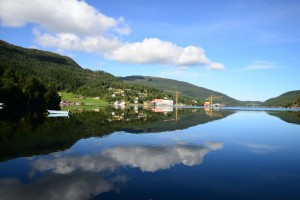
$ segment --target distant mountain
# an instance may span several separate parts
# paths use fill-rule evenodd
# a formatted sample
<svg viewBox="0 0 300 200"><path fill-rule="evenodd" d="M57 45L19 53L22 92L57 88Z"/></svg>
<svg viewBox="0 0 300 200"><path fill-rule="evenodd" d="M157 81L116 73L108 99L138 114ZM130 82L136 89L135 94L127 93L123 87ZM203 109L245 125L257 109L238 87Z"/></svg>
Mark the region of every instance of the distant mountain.
<svg viewBox="0 0 300 200"><path fill-rule="evenodd" d="M146 76L129 76L125 77L120 78L127 83L132 84L146 85L149 86L162 90L178 91L180 92L180 96L184 96L192 98L200 99L202 102L206 100L206 98L212 95L218 96L222 96L222 100L221 100L217 102L222 103L228 106L244 106L253 102L244 101L240 101L230 97L225 94L205 88L197 86L194 85L189 83L170 79L156 77ZM258 104L261 102L256 102L254 103Z"/></svg>
<svg viewBox="0 0 300 200"><path fill-rule="evenodd" d="M268 106L285 107L300 107L300 90L296 90L294 91L290 91L283 94L277 97L266 100L263 104L264 106Z"/></svg>

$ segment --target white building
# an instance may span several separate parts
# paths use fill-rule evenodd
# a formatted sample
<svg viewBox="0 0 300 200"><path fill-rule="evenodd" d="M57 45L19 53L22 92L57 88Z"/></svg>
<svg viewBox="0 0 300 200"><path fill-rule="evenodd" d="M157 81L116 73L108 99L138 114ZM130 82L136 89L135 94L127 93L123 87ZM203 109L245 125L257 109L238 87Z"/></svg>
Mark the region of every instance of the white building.
<svg viewBox="0 0 300 200"><path fill-rule="evenodd" d="M158 107L170 107L174 105L174 104L173 100L159 99L153 99L155 100L151 101L151 106Z"/></svg>

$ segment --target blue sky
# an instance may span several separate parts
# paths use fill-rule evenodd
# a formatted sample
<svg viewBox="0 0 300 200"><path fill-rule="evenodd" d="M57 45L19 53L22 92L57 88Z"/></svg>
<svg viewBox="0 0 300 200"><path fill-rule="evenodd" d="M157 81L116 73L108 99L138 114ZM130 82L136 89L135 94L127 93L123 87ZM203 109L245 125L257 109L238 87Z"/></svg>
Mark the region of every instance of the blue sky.
<svg viewBox="0 0 300 200"><path fill-rule="evenodd" d="M300 0L249 0L245 1L235 0L187 0L183 1L157 0L146 1L130 0L88 0L84 1L70 0L0 0L0 39L19 46L51 51L70 56L84 68L95 70L102 70L117 76L142 75L170 78L188 82L198 86L221 92L240 100L265 100L279 95L288 91L300 89Z"/></svg>

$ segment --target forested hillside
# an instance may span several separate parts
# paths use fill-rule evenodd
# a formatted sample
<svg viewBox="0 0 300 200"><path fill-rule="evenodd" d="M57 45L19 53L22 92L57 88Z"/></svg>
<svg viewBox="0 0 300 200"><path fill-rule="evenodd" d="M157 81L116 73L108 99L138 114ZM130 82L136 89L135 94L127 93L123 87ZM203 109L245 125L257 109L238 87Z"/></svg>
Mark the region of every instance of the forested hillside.
<svg viewBox="0 0 300 200"><path fill-rule="evenodd" d="M300 107L300 90L296 90L294 91L290 91L283 94L277 97L269 99L266 101L265 101L263 105L266 106L286 107Z"/></svg>
<svg viewBox="0 0 300 200"><path fill-rule="evenodd" d="M8 68L3 68L0 64L0 98L1 108L3 103L6 107L7 105L9 109L25 110L29 109L30 110L42 110L47 108L50 109L58 109L61 98L57 93L56 89L49 83L47 86L37 79L33 77L29 76L25 76L21 74L16 74L12 69Z"/></svg>
<svg viewBox="0 0 300 200"><path fill-rule="evenodd" d="M103 91L109 87L118 86L123 82L111 74L101 71L93 71L81 68L78 64L68 57L50 52L33 49L28 49L12 45L0 40L0 65L4 66L4 68L9 68L24 76L31 76L38 77L42 82L54 84L58 90L63 90L75 92L76 91L90 95L96 95L103 94Z"/></svg>

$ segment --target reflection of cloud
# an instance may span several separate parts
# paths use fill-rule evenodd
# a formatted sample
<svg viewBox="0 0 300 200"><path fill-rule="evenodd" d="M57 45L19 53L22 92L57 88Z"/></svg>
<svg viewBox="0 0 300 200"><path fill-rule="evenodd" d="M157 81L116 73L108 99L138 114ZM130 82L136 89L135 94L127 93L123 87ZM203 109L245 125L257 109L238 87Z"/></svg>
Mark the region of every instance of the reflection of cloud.
<svg viewBox="0 0 300 200"><path fill-rule="evenodd" d="M238 144L245 147L249 148L252 152L257 153L270 153L279 151L283 149L284 148L279 146L266 144L252 143L247 143L239 142Z"/></svg>
<svg viewBox="0 0 300 200"><path fill-rule="evenodd" d="M134 167L139 167L143 171L154 172L161 169L167 169L175 165L181 163L185 165L191 166L201 164L205 155L209 153L211 150L215 150L223 147L223 143L212 143L212 142L203 147L191 145L182 145L178 144L170 147L156 146L155 147L151 146L127 147L118 147L111 149L105 150L104 155L112 158L117 161L122 165Z"/></svg>
<svg viewBox="0 0 300 200"><path fill-rule="evenodd" d="M78 170L93 172L100 172L106 170L112 170L118 167L125 166L138 167L143 171L153 172L162 169L167 169L175 165L181 163L189 166L201 164L205 155L209 153L212 150L222 149L223 143L209 142L204 146L199 146L184 144L178 144L171 146L133 146L117 147L105 150L99 154L93 155L87 155L78 157L74 156L66 157L57 157L51 160L45 159L41 159L33 162L33 169L40 172L51 171L60 174L68 174Z"/></svg>
<svg viewBox="0 0 300 200"><path fill-rule="evenodd" d="M163 169L167 169L177 164L182 164L190 166L202 164L205 155L211 151L223 148L223 143L209 142L202 146L186 144L176 144L169 146L160 146L142 145L118 147L107 149L97 154L89 155L72 155L60 152L52 154L51 159L47 158L42 158L38 160L30 160L33 169L27 174L32 182L25 184L18 180L13 178L9 179L0 179L0 197L8 200L13 199L66 199L88 199L93 196L115 189L120 188L126 181L126 177L122 176L114 176L111 174L116 168L125 166L130 167L135 167L139 168L143 171L152 172ZM110 176L104 176L107 172Z"/></svg>
<svg viewBox="0 0 300 200"><path fill-rule="evenodd" d="M37 200L41 199L45 200L50 199L80 200L85 199L90 199L90 197L112 190L120 184L123 184L127 179L123 176L118 176L109 181L105 179L88 172L83 172L79 173L75 173L71 175L52 174L41 178L34 182L26 185L22 185L18 180L14 179L6 179L0 180L0 191L1 199L5 199L8 200L12 199Z"/></svg>
<svg viewBox="0 0 300 200"><path fill-rule="evenodd" d="M48 159L41 159L36 161L32 163L34 169L41 172L51 171L55 173L62 174L68 174L73 172L77 170L93 172L97 173L106 170L112 170L117 166L119 165L116 161L108 157L106 157L101 154L96 154L98 155L90 155L78 156L58 157L50 160Z"/></svg>

